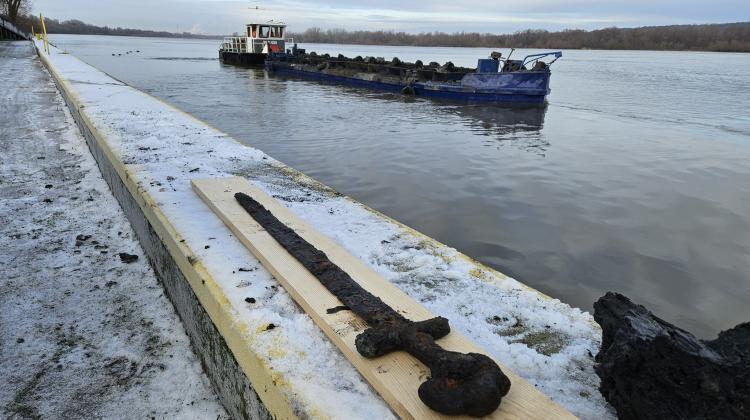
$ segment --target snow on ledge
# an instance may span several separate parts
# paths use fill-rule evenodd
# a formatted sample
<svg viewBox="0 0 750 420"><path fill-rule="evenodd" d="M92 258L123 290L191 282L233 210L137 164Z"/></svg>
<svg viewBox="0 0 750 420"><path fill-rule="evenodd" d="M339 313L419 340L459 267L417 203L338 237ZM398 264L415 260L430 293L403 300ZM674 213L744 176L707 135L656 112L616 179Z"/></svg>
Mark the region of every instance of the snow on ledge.
<svg viewBox="0 0 750 420"><path fill-rule="evenodd" d="M311 415L338 418L394 418L392 411L258 261L232 234L191 189L190 179L242 175L263 189L434 313L448 318L453 326L571 412L583 418L610 418L615 416L598 391L599 380L593 370L593 356L598 350L601 332L589 314L548 297L382 215L280 163L259 150L244 145L207 124L147 94L114 79L53 46L47 58L56 72L77 94L87 116L140 187L158 202L161 210L223 290L237 323L247 324L248 344L273 371L286 397L297 411ZM274 323L278 328L265 332L267 324ZM254 298L256 303L246 303L245 298Z"/></svg>

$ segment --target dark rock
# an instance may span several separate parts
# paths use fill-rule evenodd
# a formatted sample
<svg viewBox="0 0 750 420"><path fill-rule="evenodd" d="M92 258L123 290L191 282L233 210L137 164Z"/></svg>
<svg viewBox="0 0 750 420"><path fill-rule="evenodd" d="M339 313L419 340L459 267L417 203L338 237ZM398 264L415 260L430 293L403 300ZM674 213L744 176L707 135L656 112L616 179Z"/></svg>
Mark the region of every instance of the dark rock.
<svg viewBox="0 0 750 420"><path fill-rule="evenodd" d="M602 346L595 359L595 370L601 379L600 392L615 408L620 419L683 419L687 418L750 419L750 323L742 323L729 330L720 333L717 339L711 341L701 340L689 333L655 316L643 306L634 304L625 296L609 292L594 304L594 319L602 326Z"/></svg>
<svg viewBox="0 0 750 420"><path fill-rule="evenodd" d="M253 304L256 303L256 299L251 297L247 297L243 300L245 300L245 302Z"/></svg>
<svg viewBox="0 0 750 420"><path fill-rule="evenodd" d="M122 252L118 254L122 262L127 264L132 263L138 260L138 256Z"/></svg>

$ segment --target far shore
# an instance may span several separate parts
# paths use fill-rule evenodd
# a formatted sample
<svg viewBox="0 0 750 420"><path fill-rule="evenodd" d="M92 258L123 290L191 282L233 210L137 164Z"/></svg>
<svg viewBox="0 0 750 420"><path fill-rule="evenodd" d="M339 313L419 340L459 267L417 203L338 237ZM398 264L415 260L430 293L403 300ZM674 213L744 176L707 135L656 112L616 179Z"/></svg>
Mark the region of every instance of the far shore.
<svg viewBox="0 0 750 420"><path fill-rule="evenodd" d="M530 29L509 34L499 34L468 32L445 33L441 32L410 33L402 31L365 31L357 30L309 28L302 32L291 32L287 35L300 43L313 43L362 45L432 47L446 47L515 48L557 50L611 50L735 52L750 52L750 22L620 28L615 27L592 30L571 29L553 32L539 29ZM92 25L78 20L61 21L51 18L44 18L48 34L100 35L221 40L223 36L187 32L175 33L171 32ZM17 26L30 30L38 21L38 17L30 16L19 17ZM243 28L237 28L240 33Z"/></svg>
<svg viewBox="0 0 750 420"><path fill-rule="evenodd" d="M694 49L660 49L638 48L618 49L620 48L589 48L585 47L575 48L539 47L520 47L499 45L493 46L480 45L472 48L506 49L514 48L521 49L571 50L588 51L616 51L671 52L701 52L724 53L750 53L750 51L726 51ZM103 34L85 34L63 33L49 33L49 35L89 35L146 38L187 39L212 40L221 40L225 37L236 35L190 35L190 36L175 34L171 36L137 35ZM298 44L315 44L348 45L379 46L386 47L412 47L435 48L463 48L472 47L466 46L444 45L429 45L369 43L309 41L298 40Z"/></svg>

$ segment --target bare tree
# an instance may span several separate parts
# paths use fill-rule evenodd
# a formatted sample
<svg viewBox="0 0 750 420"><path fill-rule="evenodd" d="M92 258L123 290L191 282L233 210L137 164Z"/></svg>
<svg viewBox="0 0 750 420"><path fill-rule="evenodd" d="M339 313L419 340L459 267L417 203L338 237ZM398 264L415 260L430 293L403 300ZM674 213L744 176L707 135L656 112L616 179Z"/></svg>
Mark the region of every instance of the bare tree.
<svg viewBox="0 0 750 420"><path fill-rule="evenodd" d="M11 22L16 23L19 15L23 16L31 12L31 0L0 0L0 12L8 17Z"/></svg>

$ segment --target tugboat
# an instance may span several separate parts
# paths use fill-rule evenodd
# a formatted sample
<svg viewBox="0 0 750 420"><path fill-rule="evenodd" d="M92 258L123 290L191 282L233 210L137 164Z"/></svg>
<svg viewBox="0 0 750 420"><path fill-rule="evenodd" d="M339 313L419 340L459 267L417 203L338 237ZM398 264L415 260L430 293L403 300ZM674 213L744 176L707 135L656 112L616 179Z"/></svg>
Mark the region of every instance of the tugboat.
<svg viewBox="0 0 750 420"><path fill-rule="evenodd" d="M219 52L219 58L224 63L233 65L262 67L269 54L284 52L287 40L284 38L286 30L286 24L270 21L265 23L253 23L247 24L245 33L241 36L225 37L221 45Z"/></svg>
<svg viewBox="0 0 750 420"><path fill-rule="evenodd" d="M348 58L342 55L334 58L326 54L307 53L295 45L289 51L269 54L264 65L269 72L342 84L403 93L403 94L467 102L494 103L513 106L544 106L549 91L550 66L563 55L560 51L529 55L519 60L510 59L511 52L505 59L500 52L493 52L488 59L479 59L477 68L456 67L450 61L442 65L435 62L425 64L418 60L413 63L402 62L397 57L387 62L383 58L365 57Z"/></svg>

